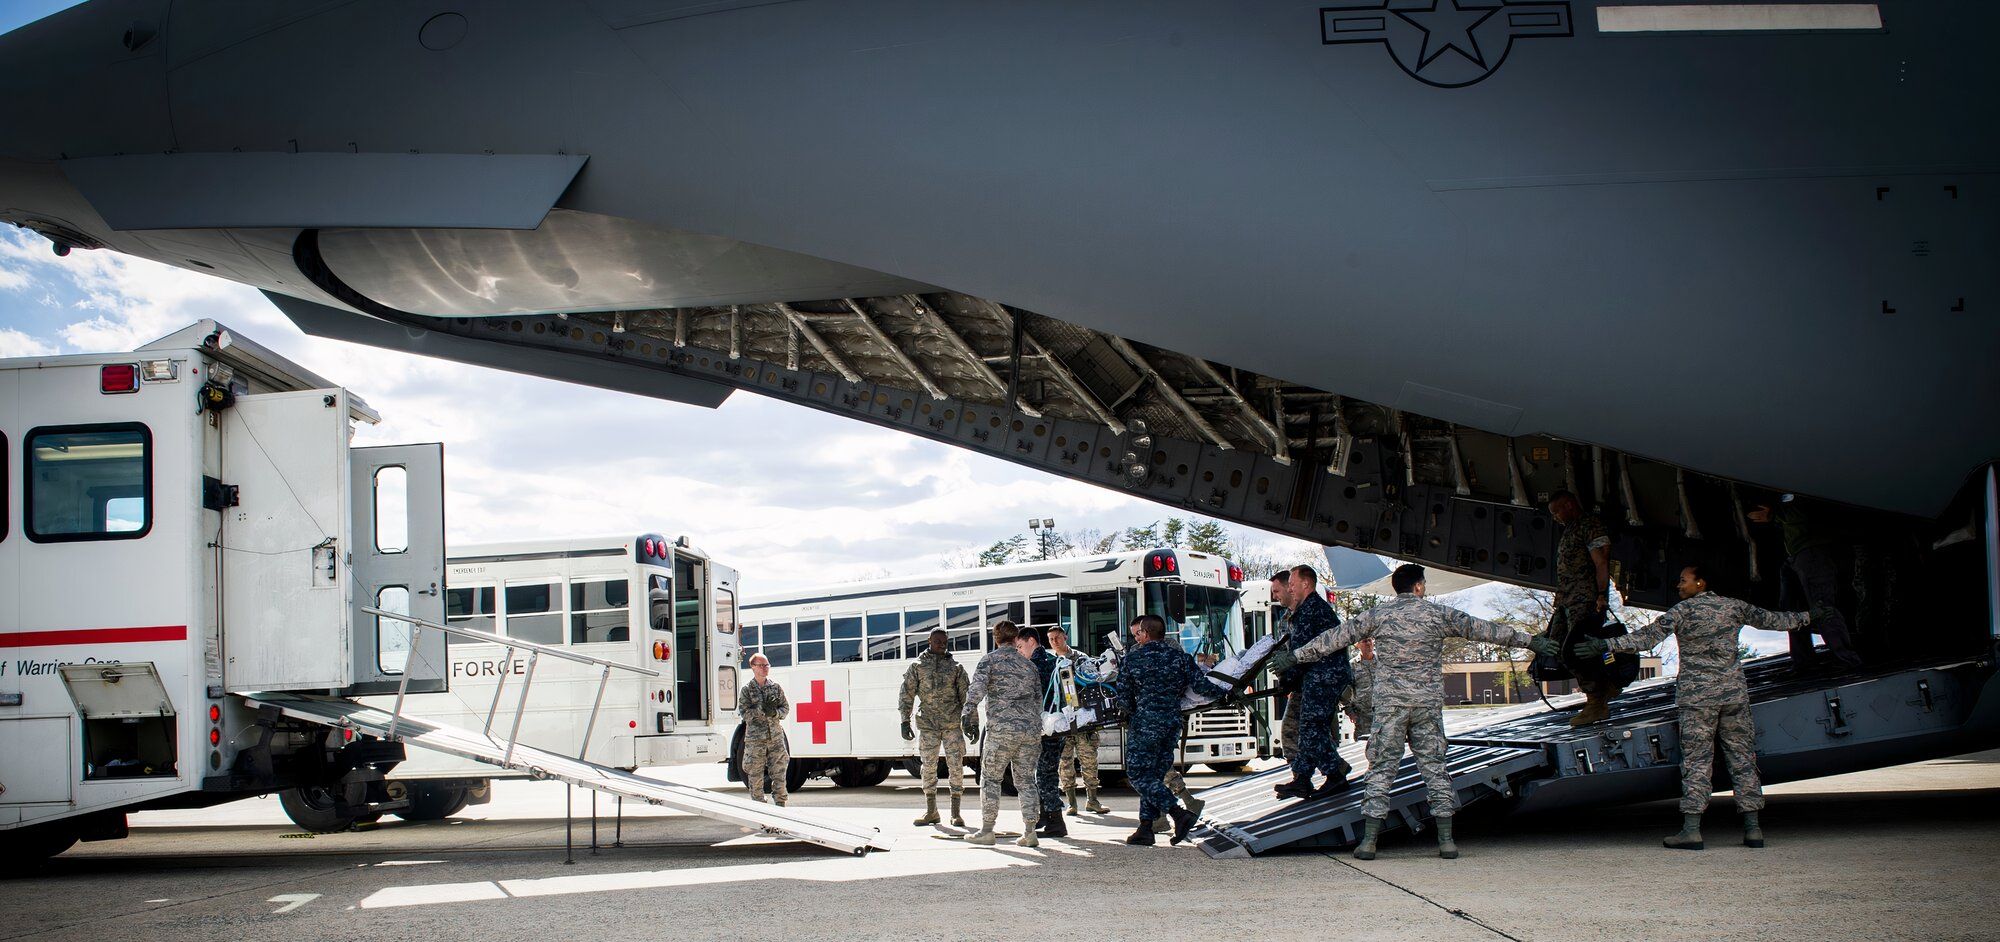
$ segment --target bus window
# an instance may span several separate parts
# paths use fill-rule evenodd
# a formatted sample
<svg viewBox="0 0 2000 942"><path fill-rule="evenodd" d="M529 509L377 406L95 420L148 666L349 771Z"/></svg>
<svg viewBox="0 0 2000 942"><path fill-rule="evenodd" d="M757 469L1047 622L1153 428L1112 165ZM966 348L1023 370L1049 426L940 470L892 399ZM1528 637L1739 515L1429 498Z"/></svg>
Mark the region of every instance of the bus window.
<svg viewBox="0 0 2000 942"><path fill-rule="evenodd" d="M490 586L449 587L446 591L446 612L448 625L491 633L497 629L494 622L496 589ZM474 639L456 635L447 635L447 644L481 643Z"/></svg>
<svg viewBox="0 0 2000 942"><path fill-rule="evenodd" d="M623 576L614 578L578 580L570 584L570 641L574 644L629 641L629 581Z"/></svg>
<svg viewBox="0 0 2000 942"><path fill-rule="evenodd" d="M1117 591L1106 591L1073 597L1074 614L1071 619L1070 644L1088 656L1098 656L1106 649L1106 638L1119 634L1123 626L1120 622L1120 603Z"/></svg>
<svg viewBox="0 0 2000 942"><path fill-rule="evenodd" d="M27 537L35 543L143 538L151 528L151 439L146 427L135 423L35 429L25 438L24 513Z"/></svg>
<svg viewBox="0 0 2000 942"><path fill-rule="evenodd" d="M1060 598L1052 596L1030 599L1028 606L1028 625L1037 626L1052 626L1059 623L1061 604Z"/></svg>
<svg viewBox="0 0 2000 942"><path fill-rule="evenodd" d="M821 620L802 621L796 624L796 664L819 663L826 661L825 630L825 622Z"/></svg>
<svg viewBox="0 0 2000 942"><path fill-rule="evenodd" d="M384 674L400 674L405 670L412 645L413 627L408 623L376 616L377 669ZM384 586L378 592L375 607L384 612L407 615L410 611L410 594L406 586Z"/></svg>
<svg viewBox="0 0 2000 942"><path fill-rule="evenodd" d="M550 645L561 645L563 638L562 613L555 603L561 599L557 585L546 583L510 585L505 588L505 613L506 636L519 640Z"/></svg>
<svg viewBox="0 0 2000 942"><path fill-rule="evenodd" d="M1183 650L1196 655L1207 653L1223 657L1243 646L1242 628L1236 590L1154 581L1145 584L1147 612L1166 618L1170 630L1178 631ZM1177 598L1184 591L1185 613L1178 621L1170 613Z"/></svg>
<svg viewBox="0 0 2000 942"><path fill-rule="evenodd" d="M773 668L786 667L793 663L791 639L792 627L791 622L773 622L762 625L762 650Z"/></svg>
<svg viewBox="0 0 2000 942"><path fill-rule="evenodd" d="M668 577L656 574L648 576L648 613L649 625L653 631L669 632L674 630L672 590L672 582Z"/></svg>
<svg viewBox="0 0 2000 942"><path fill-rule="evenodd" d="M949 635L948 650L955 652L980 650L981 629L979 605L969 605L958 607L951 607L946 610L946 629Z"/></svg>
<svg viewBox="0 0 2000 942"><path fill-rule="evenodd" d="M836 663L861 662L862 619L859 615L835 617L831 620L830 631L831 637L830 648L831 662Z"/></svg>
<svg viewBox="0 0 2000 942"><path fill-rule="evenodd" d="M752 655L761 652L761 626L754 624L743 624L741 628L741 659L746 668Z"/></svg>
<svg viewBox="0 0 2000 942"><path fill-rule="evenodd" d="M901 651L900 613L895 612L870 613L867 617L867 660L871 661L899 659Z"/></svg>
<svg viewBox="0 0 2000 942"><path fill-rule="evenodd" d="M912 659L919 658L928 647L928 634L939 627L939 611L936 607L906 609L904 615L904 643L905 657Z"/></svg>
<svg viewBox="0 0 2000 942"><path fill-rule="evenodd" d="M989 628L1002 620L1013 621L1017 626L1025 623L1026 606L1024 602L1019 600L987 600L985 604L985 626Z"/></svg>

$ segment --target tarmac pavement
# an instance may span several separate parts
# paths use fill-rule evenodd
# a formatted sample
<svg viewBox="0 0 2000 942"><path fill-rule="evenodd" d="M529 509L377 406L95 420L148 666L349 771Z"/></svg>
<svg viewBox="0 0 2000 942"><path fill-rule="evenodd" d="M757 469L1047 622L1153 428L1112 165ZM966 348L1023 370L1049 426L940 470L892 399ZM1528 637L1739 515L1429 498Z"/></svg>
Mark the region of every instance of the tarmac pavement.
<svg viewBox="0 0 2000 942"><path fill-rule="evenodd" d="M563 785L550 782L501 781L494 801L445 822L409 823L390 817L371 829L303 837L268 797L203 810L134 814L130 840L78 845L35 875L0 882L0 939L180 941L383 939L1008 939L1088 936L1093 939L1298 938L1464 940L1789 939L1996 939L1992 850L2000 840L2000 751L1771 787L1766 850L1741 848L1726 796L1710 808L1706 852L1668 851L1657 842L1678 825L1672 802L1533 817L1507 817L1470 808L1459 824L1460 861L1437 860L1427 834L1386 838L1381 859L1363 864L1342 853L1294 852L1241 861L1211 861L1189 846L1125 847L1137 799L1122 788L1104 796L1113 814L1070 819L1072 836L1034 849L973 847L949 838L957 829L912 827L922 802L914 780L899 772L877 788L841 789L817 781L793 801L883 828L894 848L858 859L684 815L629 805L620 830L625 846L590 852L588 818L577 819L575 864L564 864ZM659 773L696 785L721 786L721 768L704 766ZM601 842L613 840L612 801L599 799ZM1191 788L1220 784L1223 776L1193 775ZM575 791L576 813L588 815L589 792ZM1001 826L1019 828L1018 814L1007 810Z"/></svg>

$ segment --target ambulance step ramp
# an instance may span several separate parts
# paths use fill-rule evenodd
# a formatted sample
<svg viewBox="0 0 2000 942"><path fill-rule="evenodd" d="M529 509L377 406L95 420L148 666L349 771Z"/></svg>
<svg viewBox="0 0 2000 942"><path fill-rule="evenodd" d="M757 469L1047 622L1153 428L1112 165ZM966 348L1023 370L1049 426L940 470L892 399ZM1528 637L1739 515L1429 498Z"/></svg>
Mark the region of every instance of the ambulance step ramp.
<svg viewBox="0 0 2000 942"><path fill-rule="evenodd" d="M404 717L397 724L397 737L408 746L419 747L567 783L745 827L760 828L858 856L872 849L888 849L878 829L858 826L686 785L668 782L517 744L509 760L506 742L488 735ZM391 719L389 712L343 699L284 693L251 693L242 696L254 704L270 706L293 718L353 730L386 739Z"/></svg>
<svg viewBox="0 0 2000 942"><path fill-rule="evenodd" d="M1341 751L1344 759L1355 767L1350 790L1315 802L1275 797L1272 788L1291 779L1290 770L1284 767L1251 775L1201 792L1198 796L1205 802L1201 821L1192 835L1198 847L1213 858L1242 858L1293 845L1346 847L1358 842L1362 828L1363 774L1366 768L1365 747L1355 744ZM1537 748L1453 744L1447 749L1446 762L1460 808L1490 796L1512 794L1514 777L1547 764L1546 752ZM1386 830L1404 826L1416 829L1429 818L1427 790L1413 758L1405 755L1390 794L1390 814Z"/></svg>

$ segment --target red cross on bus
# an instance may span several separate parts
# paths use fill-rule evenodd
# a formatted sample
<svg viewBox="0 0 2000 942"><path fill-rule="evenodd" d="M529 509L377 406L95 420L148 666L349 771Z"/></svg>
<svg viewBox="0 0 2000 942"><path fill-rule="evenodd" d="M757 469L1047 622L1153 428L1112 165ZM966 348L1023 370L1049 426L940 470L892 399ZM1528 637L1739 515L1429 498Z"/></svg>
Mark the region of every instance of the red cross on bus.
<svg viewBox="0 0 2000 942"><path fill-rule="evenodd" d="M827 724L842 721L842 704L838 701L826 701L825 696L825 680L811 680L811 699L796 706L795 717L796 722L812 725L812 743L824 745L827 741Z"/></svg>

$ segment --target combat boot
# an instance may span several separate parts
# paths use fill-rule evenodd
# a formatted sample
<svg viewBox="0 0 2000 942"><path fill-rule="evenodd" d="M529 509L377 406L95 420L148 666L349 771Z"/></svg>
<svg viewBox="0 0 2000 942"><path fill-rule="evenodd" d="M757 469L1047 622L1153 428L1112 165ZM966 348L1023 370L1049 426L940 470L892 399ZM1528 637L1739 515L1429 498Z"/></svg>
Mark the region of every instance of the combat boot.
<svg viewBox="0 0 2000 942"><path fill-rule="evenodd" d="M1274 787L1274 795L1279 798L1306 798L1314 791L1309 777L1303 779L1295 775L1293 779Z"/></svg>
<svg viewBox="0 0 2000 942"><path fill-rule="evenodd" d="M994 846L997 841L995 833L989 826L974 834L967 836L965 839L968 844L983 846Z"/></svg>
<svg viewBox="0 0 2000 942"><path fill-rule="evenodd" d="M1035 830L1037 822L1033 820L1024 820L1024 832L1015 842L1017 846L1031 848L1037 847L1039 843Z"/></svg>
<svg viewBox="0 0 2000 942"><path fill-rule="evenodd" d="M1087 797L1085 805L1086 810L1091 813L1100 815L1109 813L1109 809L1101 804L1098 800L1095 788L1093 788L1087 790Z"/></svg>
<svg viewBox="0 0 2000 942"><path fill-rule="evenodd" d="M951 807L950 816L952 825L958 827L964 827L965 823L961 813L961 793L953 792L951 796Z"/></svg>
<svg viewBox="0 0 2000 942"><path fill-rule="evenodd" d="M1353 855L1356 859L1365 860L1371 860L1376 859L1379 837L1385 822L1385 818L1365 817L1364 822L1364 832L1362 838L1353 851Z"/></svg>
<svg viewBox="0 0 2000 942"><path fill-rule="evenodd" d="M1440 858L1449 860L1458 858L1459 854L1453 835L1453 818L1449 817L1435 818L1438 844L1438 853Z"/></svg>
<svg viewBox="0 0 2000 942"><path fill-rule="evenodd" d="M1585 706L1568 722L1571 727L1579 727L1591 725L1606 720L1609 714L1608 703L1597 694L1588 694Z"/></svg>
<svg viewBox="0 0 2000 942"><path fill-rule="evenodd" d="M1074 788L1064 790L1066 793L1068 807L1067 814L1070 816L1080 816L1077 792Z"/></svg>
<svg viewBox="0 0 2000 942"><path fill-rule="evenodd" d="M1140 846L1153 846L1157 843L1154 834L1155 822L1142 819L1137 830L1123 841L1129 845Z"/></svg>
<svg viewBox="0 0 2000 942"><path fill-rule="evenodd" d="M1041 827L1040 835L1053 838L1068 837L1067 823L1061 815L1053 815L1047 817Z"/></svg>
<svg viewBox="0 0 2000 942"><path fill-rule="evenodd" d="M1194 813L1184 808L1173 808L1167 812L1173 823L1173 835L1169 843L1176 845L1187 840L1198 819Z"/></svg>
<svg viewBox="0 0 2000 942"><path fill-rule="evenodd" d="M935 793L926 794L926 812L912 823L917 826L933 825L940 823L941 819L939 814Z"/></svg>
<svg viewBox="0 0 2000 942"><path fill-rule="evenodd" d="M1681 832L1663 839L1663 846L1672 849L1702 850L1705 846L1700 830L1701 814L1683 814L1683 826Z"/></svg>
<svg viewBox="0 0 2000 942"><path fill-rule="evenodd" d="M1765 848L1765 841L1759 818L1759 812L1752 811L1743 813L1742 817L1744 846L1752 848Z"/></svg>
<svg viewBox="0 0 2000 942"><path fill-rule="evenodd" d="M1339 761L1335 769L1327 775L1325 783L1304 797L1315 800L1332 797L1348 790L1352 784L1348 776L1353 768L1343 761Z"/></svg>

